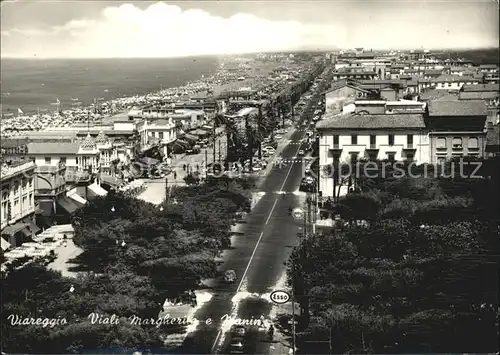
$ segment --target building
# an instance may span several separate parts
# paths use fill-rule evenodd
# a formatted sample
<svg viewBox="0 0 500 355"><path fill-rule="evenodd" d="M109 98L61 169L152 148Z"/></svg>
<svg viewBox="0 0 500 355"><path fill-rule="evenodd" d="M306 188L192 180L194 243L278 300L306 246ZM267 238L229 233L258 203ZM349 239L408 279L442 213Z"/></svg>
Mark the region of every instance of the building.
<svg viewBox="0 0 500 355"><path fill-rule="evenodd" d="M39 231L34 219L35 209L35 173L36 165L32 161L26 160L20 160L8 162L4 160L1 167L1 186L2 190L1 199L1 226L2 250L11 247L17 247L25 241L29 241L31 237Z"/></svg>
<svg viewBox="0 0 500 355"><path fill-rule="evenodd" d="M154 145L160 144L165 150L164 152L165 156L168 156L166 149L167 145L168 144L176 140L179 126L177 126L172 118L167 119L157 119L153 120L149 119L145 119L138 124L138 130L140 138L141 147L146 149Z"/></svg>
<svg viewBox="0 0 500 355"><path fill-rule="evenodd" d="M432 163L442 162L453 158L457 158L465 156L472 156L480 158L484 156L486 140L486 133L484 129L488 113L486 105L483 101L470 101L456 100L454 101L432 101L428 103L426 114L426 125L429 131L430 151L430 159Z"/></svg>
<svg viewBox="0 0 500 355"><path fill-rule="evenodd" d="M432 86L439 90L460 90L464 85L468 85L479 84L480 80L473 78L463 76L447 75L442 75L436 78L431 78L430 80L433 85Z"/></svg>
<svg viewBox="0 0 500 355"><path fill-rule="evenodd" d="M100 153L95 142L89 134L83 142L33 142L27 144L27 154L29 158L39 166L57 166L61 161L66 167L68 172L85 171L97 172L99 167L98 163Z"/></svg>
<svg viewBox="0 0 500 355"><path fill-rule="evenodd" d="M319 164L322 169L333 164L363 159L372 160L409 161L418 164L429 162L429 142L423 114L367 114L357 113L352 115L344 115L321 121L317 125L319 136ZM333 196L334 186L333 176L324 175L320 177L319 188L323 196Z"/></svg>

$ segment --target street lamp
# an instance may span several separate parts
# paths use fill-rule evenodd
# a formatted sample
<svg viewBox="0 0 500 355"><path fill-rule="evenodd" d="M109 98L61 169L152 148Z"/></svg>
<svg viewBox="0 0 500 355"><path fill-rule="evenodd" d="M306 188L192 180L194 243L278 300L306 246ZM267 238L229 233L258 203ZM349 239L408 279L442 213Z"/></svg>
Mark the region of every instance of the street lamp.
<svg viewBox="0 0 500 355"><path fill-rule="evenodd" d="M116 211L114 206L111 207L111 212L115 212Z"/></svg>

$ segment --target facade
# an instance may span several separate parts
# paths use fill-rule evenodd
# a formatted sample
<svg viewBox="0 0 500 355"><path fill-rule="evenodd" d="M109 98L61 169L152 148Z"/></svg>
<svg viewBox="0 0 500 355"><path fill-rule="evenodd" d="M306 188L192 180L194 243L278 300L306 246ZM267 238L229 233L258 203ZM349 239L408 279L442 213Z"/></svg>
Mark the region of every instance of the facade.
<svg viewBox="0 0 500 355"><path fill-rule="evenodd" d="M165 156L168 156L167 147L168 144L176 140L177 136L177 126L173 119L169 118L170 119L162 119L150 120L146 119L138 125L138 130L140 138L141 147L143 147L143 149L147 149L157 144L159 144L163 147Z"/></svg>
<svg viewBox="0 0 500 355"><path fill-rule="evenodd" d="M340 116L321 121L317 125L319 136L319 164L321 169L332 164L360 160L373 160L406 161L421 164L429 161L429 142L423 114L364 114L359 113L347 116ZM333 196L334 186L333 176L323 174L320 178L319 189L323 196Z"/></svg>
<svg viewBox="0 0 500 355"><path fill-rule="evenodd" d="M426 125L429 130L431 163L439 163L454 158L459 158L465 156L471 156L480 158L485 156L486 134L484 129L488 113L486 105L483 101L468 101L432 101L427 105L426 120Z"/></svg>
<svg viewBox="0 0 500 355"><path fill-rule="evenodd" d="M436 89L441 90L459 90L465 85L471 85L478 84L480 80L472 78L463 76L447 75L442 75L434 79L430 79Z"/></svg>
<svg viewBox="0 0 500 355"><path fill-rule="evenodd" d="M1 169L1 186L2 190L1 197L1 222L2 246L11 247L16 247L39 231L34 222L35 204L35 173L36 165L31 161L27 160L13 161L9 164L3 161Z"/></svg>

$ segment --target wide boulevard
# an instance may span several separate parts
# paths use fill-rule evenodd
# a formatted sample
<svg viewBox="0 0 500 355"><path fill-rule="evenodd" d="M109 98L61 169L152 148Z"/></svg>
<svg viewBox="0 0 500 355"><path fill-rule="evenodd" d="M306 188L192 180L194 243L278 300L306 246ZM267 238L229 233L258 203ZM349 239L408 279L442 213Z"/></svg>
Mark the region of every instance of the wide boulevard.
<svg viewBox="0 0 500 355"><path fill-rule="evenodd" d="M223 266L225 270L235 270L238 278L234 284L219 283L210 290L214 295L194 316L201 321L197 331L187 337L179 352L192 354L215 353L226 353L227 339L225 332L220 326L220 319L225 315L247 319L264 317L268 318L271 306L270 301L257 296L270 293L286 268L285 264L293 248L297 243L297 233L300 226L289 214L289 208L299 206L299 198L295 193L298 189L303 172L302 158L297 157L301 142L305 134L305 128L294 130L288 144L281 153L283 163L274 165L272 169L260 187L263 196L246 219L246 223L241 225L238 235L233 238L232 249L227 252ZM270 345L264 341L266 331L256 332L254 328L247 337L245 353L266 353ZM239 303L239 307L232 302L233 297L245 297L250 293L256 295ZM213 320L213 325L206 325L205 320L209 318Z"/></svg>

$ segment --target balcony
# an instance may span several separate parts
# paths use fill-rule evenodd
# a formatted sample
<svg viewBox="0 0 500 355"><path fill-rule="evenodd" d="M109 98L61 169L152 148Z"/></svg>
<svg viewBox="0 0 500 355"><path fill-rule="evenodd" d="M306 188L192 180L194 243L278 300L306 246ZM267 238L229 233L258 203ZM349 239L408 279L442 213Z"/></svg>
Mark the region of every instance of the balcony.
<svg viewBox="0 0 500 355"><path fill-rule="evenodd" d="M457 151L463 151L463 146L460 144L453 144L452 149L454 152Z"/></svg>

